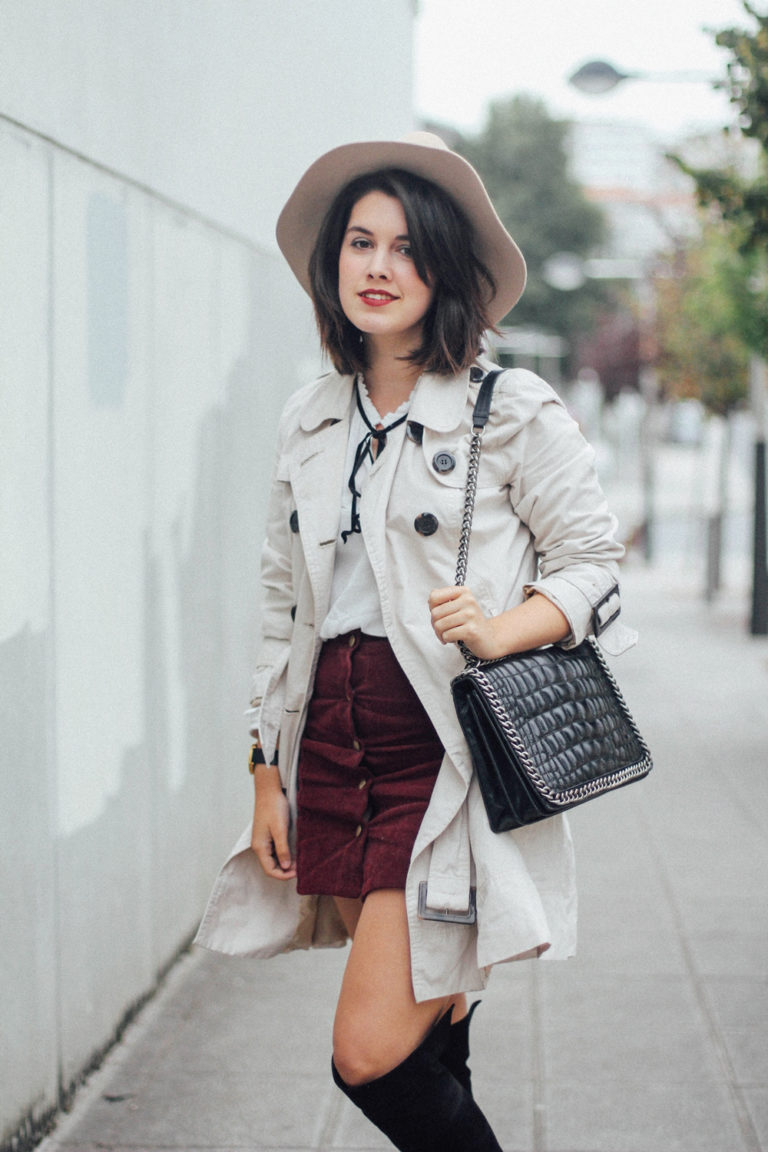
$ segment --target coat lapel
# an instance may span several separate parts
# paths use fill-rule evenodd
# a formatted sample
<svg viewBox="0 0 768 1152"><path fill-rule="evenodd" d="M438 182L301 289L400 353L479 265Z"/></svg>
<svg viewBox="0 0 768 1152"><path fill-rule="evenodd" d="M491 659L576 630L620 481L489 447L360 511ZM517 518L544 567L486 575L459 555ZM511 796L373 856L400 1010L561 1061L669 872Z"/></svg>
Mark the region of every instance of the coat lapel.
<svg viewBox="0 0 768 1152"><path fill-rule="evenodd" d="M420 424L436 432L445 433L450 432L459 427L465 414L469 381L469 370L465 370L454 377L447 377L429 373L425 373L419 380L413 395L408 418L411 422Z"/></svg>
<svg viewBox="0 0 768 1152"><path fill-rule="evenodd" d="M316 626L320 624L326 615L330 596L335 555L335 546L339 529L340 497L349 431L352 378L332 373L322 381L302 412L300 423L304 435L297 442L289 456L289 473L297 511L301 541L315 605Z"/></svg>

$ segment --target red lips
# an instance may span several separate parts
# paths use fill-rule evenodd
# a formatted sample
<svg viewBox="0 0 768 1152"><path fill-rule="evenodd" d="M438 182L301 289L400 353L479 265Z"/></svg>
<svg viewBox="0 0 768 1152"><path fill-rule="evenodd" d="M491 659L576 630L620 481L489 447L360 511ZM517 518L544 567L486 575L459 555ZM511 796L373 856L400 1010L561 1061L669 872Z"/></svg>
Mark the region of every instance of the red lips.
<svg viewBox="0 0 768 1152"><path fill-rule="evenodd" d="M370 307L377 307L385 305L399 298L382 290L369 290L358 294L361 300Z"/></svg>

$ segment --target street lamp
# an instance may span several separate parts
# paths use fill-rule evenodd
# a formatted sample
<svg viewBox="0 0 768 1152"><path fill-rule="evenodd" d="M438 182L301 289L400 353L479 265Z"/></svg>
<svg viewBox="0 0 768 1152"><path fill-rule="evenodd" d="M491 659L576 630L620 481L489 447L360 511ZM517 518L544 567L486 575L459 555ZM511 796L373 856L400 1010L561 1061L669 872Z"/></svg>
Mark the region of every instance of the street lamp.
<svg viewBox="0 0 768 1152"><path fill-rule="evenodd" d="M582 65L569 77L569 83L581 91L589 95L604 95L626 80L649 80L659 82L697 83L715 80L712 76L701 71L633 72L621 71L609 62L595 59Z"/></svg>

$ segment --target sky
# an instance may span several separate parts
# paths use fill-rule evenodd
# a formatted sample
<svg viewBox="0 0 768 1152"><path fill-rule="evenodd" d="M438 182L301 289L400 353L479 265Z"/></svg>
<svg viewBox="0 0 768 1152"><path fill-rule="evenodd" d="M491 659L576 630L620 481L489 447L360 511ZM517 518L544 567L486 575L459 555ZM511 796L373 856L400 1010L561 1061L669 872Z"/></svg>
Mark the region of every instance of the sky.
<svg viewBox="0 0 768 1152"><path fill-rule="evenodd" d="M582 62L603 58L624 72L664 73L694 70L708 76L723 76L728 53L718 48L706 30L731 26L754 27L740 0L649 0L626 4L610 0L445 0L418 0L415 51L415 93L417 114L424 119L474 132L482 126L489 100L521 93L533 94L543 99L551 114L571 119L630 121L646 125L663 141L673 141L690 131L733 123L734 116L724 93L713 93L709 82L679 83L658 80L626 81L607 95L590 97L575 90L566 79ZM753 0L760 12L768 0Z"/></svg>

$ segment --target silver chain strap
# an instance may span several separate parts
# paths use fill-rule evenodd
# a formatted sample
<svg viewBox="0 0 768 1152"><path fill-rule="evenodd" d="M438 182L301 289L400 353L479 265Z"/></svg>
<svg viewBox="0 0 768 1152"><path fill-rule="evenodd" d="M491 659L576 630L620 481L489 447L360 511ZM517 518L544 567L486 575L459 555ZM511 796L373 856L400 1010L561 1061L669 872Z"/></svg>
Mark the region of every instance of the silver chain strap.
<svg viewBox="0 0 768 1152"><path fill-rule="evenodd" d="M483 380L473 414L473 431L469 453L463 517L458 552L455 582L455 586L463 586L466 581L468 565L469 545L477 486L482 436L490 413L494 386L497 378L501 373L500 369L487 373ZM464 658L467 667L474 667L481 662L463 642L459 641L458 646Z"/></svg>
<svg viewBox="0 0 768 1152"><path fill-rule="evenodd" d="M469 546L478 476L482 436L484 430L483 426L474 426L469 452L464 506L455 577L455 586L461 586L465 584L468 566ZM479 663L479 659L462 641L458 641L458 646L464 658L467 667L474 667Z"/></svg>
<svg viewBox="0 0 768 1152"><path fill-rule="evenodd" d="M456 570L455 582L456 586L463 586L465 582L468 564L469 544L477 485L483 427L474 427L469 453L464 507Z"/></svg>

